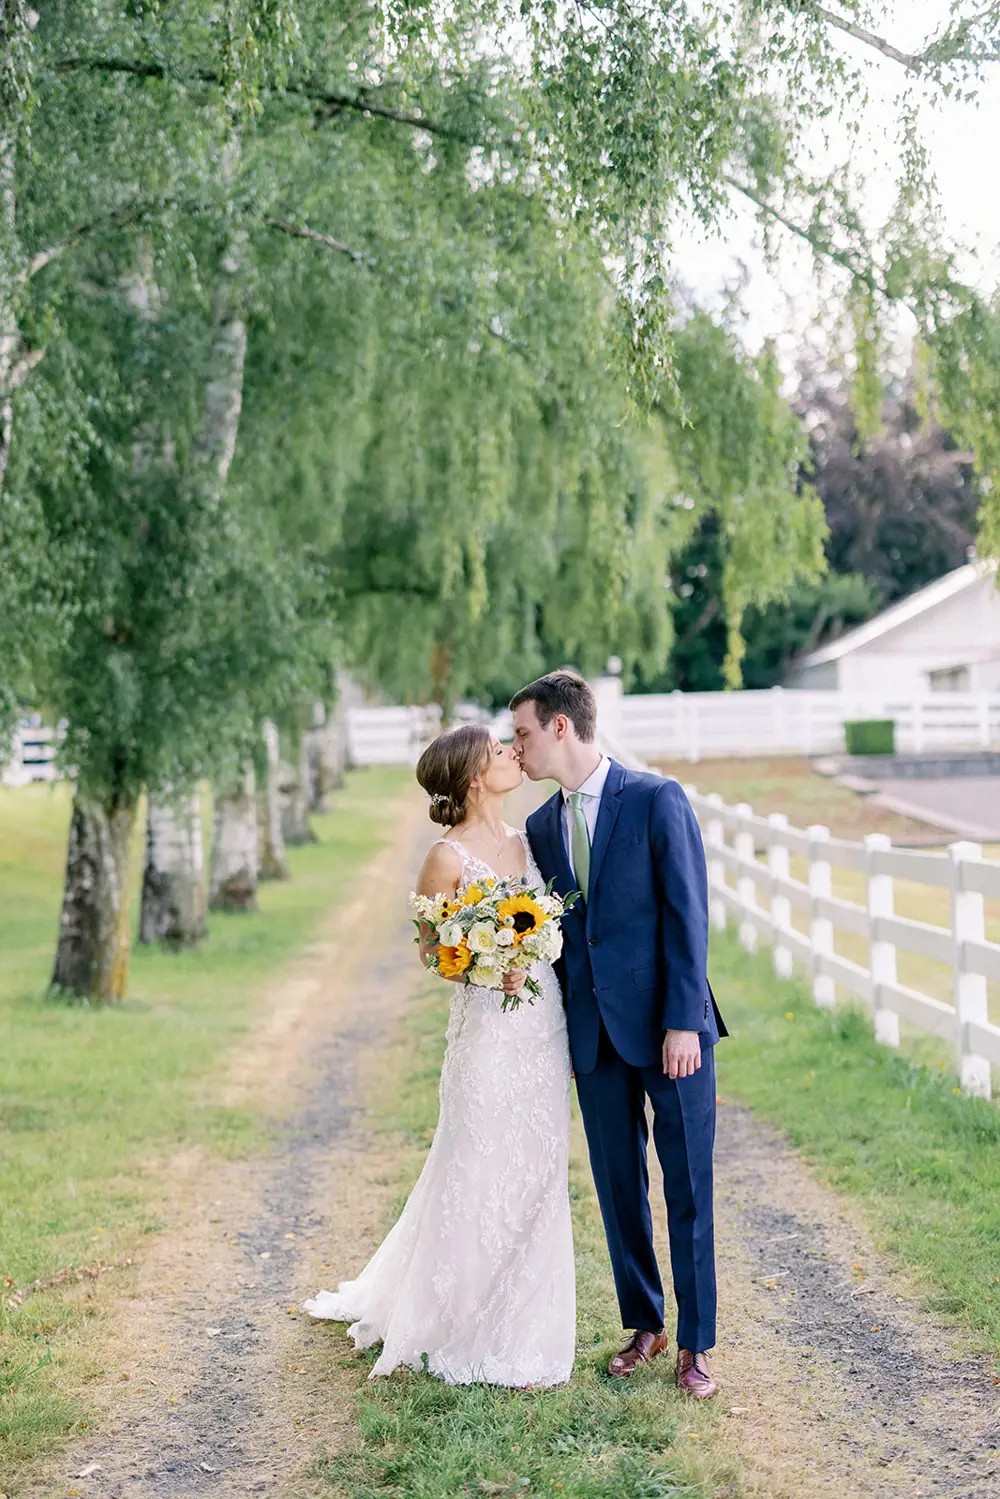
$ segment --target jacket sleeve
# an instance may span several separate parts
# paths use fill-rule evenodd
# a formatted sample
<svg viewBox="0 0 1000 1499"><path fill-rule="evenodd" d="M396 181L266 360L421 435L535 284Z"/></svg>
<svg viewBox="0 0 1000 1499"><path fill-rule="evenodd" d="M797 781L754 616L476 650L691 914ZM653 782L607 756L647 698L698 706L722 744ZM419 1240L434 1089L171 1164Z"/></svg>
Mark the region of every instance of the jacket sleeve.
<svg viewBox="0 0 1000 1499"><path fill-rule="evenodd" d="M702 838L697 819L680 784L667 779L655 792L651 817L651 845L658 884L664 908L661 927L666 988L662 1018L663 1028L703 1032L709 1029L707 1014L710 1001L707 974L708 928L707 872Z"/></svg>

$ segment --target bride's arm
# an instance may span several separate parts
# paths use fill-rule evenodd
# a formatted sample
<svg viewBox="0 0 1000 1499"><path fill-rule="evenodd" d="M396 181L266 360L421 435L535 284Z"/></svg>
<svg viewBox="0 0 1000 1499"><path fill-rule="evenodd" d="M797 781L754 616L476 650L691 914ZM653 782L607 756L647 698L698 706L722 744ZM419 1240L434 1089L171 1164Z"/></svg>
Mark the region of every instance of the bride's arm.
<svg viewBox="0 0 1000 1499"><path fill-rule="evenodd" d="M456 850L447 844L435 843L429 850L418 875L415 888L419 894L431 897L444 894L454 898L461 877L462 861ZM419 954L422 962L426 967L437 946L433 929L428 923L421 921L420 927ZM458 976L449 981L464 982L464 976Z"/></svg>

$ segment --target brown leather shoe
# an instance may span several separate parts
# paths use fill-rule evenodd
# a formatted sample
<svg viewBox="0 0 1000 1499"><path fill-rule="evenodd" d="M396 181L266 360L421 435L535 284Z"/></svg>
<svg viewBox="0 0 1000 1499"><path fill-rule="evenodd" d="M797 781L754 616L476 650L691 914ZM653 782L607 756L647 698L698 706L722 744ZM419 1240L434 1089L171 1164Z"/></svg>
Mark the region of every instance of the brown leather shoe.
<svg viewBox="0 0 1000 1499"><path fill-rule="evenodd" d="M638 1366L647 1363L667 1349L669 1340L665 1331L657 1334L647 1331L636 1331L626 1346L609 1361L608 1372L613 1377L630 1377Z"/></svg>
<svg viewBox="0 0 1000 1499"><path fill-rule="evenodd" d="M676 1371L677 1388L690 1397L697 1399L709 1399L717 1394L718 1386L711 1372L704 1352L692 1352L678 1348Z"/></svg>

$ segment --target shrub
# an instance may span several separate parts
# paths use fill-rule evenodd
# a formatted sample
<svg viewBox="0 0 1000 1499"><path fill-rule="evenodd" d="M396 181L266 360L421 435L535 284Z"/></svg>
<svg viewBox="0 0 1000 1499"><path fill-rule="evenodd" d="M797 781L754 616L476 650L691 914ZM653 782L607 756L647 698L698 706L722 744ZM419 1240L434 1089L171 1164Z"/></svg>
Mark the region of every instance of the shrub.
<svg viewBox="0 0 1000 1499"><path fill-rule="evenodd" d="M873 719L869 720L846 721L844 725L845 745L848 753L852 755L886 755L894 753L894 721L890 719Z"/></svg>

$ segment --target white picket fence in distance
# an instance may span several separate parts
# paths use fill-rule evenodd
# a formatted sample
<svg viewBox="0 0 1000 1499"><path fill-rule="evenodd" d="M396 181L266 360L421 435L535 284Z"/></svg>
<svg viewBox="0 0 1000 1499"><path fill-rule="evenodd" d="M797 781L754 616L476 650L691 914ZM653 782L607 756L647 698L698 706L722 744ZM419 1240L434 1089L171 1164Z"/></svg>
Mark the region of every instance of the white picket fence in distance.
<svg viewBox="0 0 1000 1499"><path fill-rule="evenodd" d="M724 930L731 916L736 922L741 943L751 951L761 942L771 946L776 974L788 979L797 963L809 972L813 999L819 1006L833 1006L838 985L870 1009L877 1039L888 1046L899 1046L901 1018L953 1047L959 1080L965 1093L991 1097L991 1066L1000 1067L1000 1027L989 1020L989 981L1000 984L1000 945L986 939L984 897L1000 900L1000 863L985 859L978 843L953 843L945 853L896 849L884 834L871 834L860 843L832 838L827 827L793 828L783 814L757 816L748 804L727 805L718 794L700 795L694 787L685 788L704 831L711 917L714 927ZM949 893L950 925L939 926L895 914L896 880ZM950 1002L899 982L897 955L912 954L951 969ZM833 894L833 871L851 871L862 895L856 902ZM850 958L836 949L848 936L856 956ZM792 878L791 859L800 860L805 878ZM801 913L797 927L792 912Z"/></svg>
<svg viewBox="0 0 1000 1499"><path fill-rule="evenodd" d="M434 704L413 707L381 706L350 707L346 712L348 763L358 767L373 765L414 765L425 746L441 729L441 709ZM35 781L55 780L56 731L50 727L22 727L15 734L11 759L0 768L0 783L11 786L23 786Z"/></svg>
<svg viewBox="0 0 1000 1499"><path fill-rule="evenodd" d="M38 781L53 781L56 777L55 763L57 736L55 730L49 726L31 726L21 725L14 731L12 753L6 764L0 765L0 785L21 786Z"/></svg>
<svg viewBox="0 0 1000 1499"><path fill-rule="evenodd" d="M441 708L436 704L418 706L370 706L350 708L347 713L347 746L349 763L355 766L382 765L415 765L425 745L441 731Z"/></svg>
<svg viewBox="0 0 1000 1499"><path fill-rule="evenodd" d="M624 695L615 679L601 679L601 718L617 741L638 757L648 760L684 759L693 762L712 757L784 753L811 755L844 752L844 721L890 717L896 724L896 748L903 753L938 750L981 750L1000 742L1000 693L929 693L922 697L897 700L885 695L779 688L722 692Z"/></svg>

